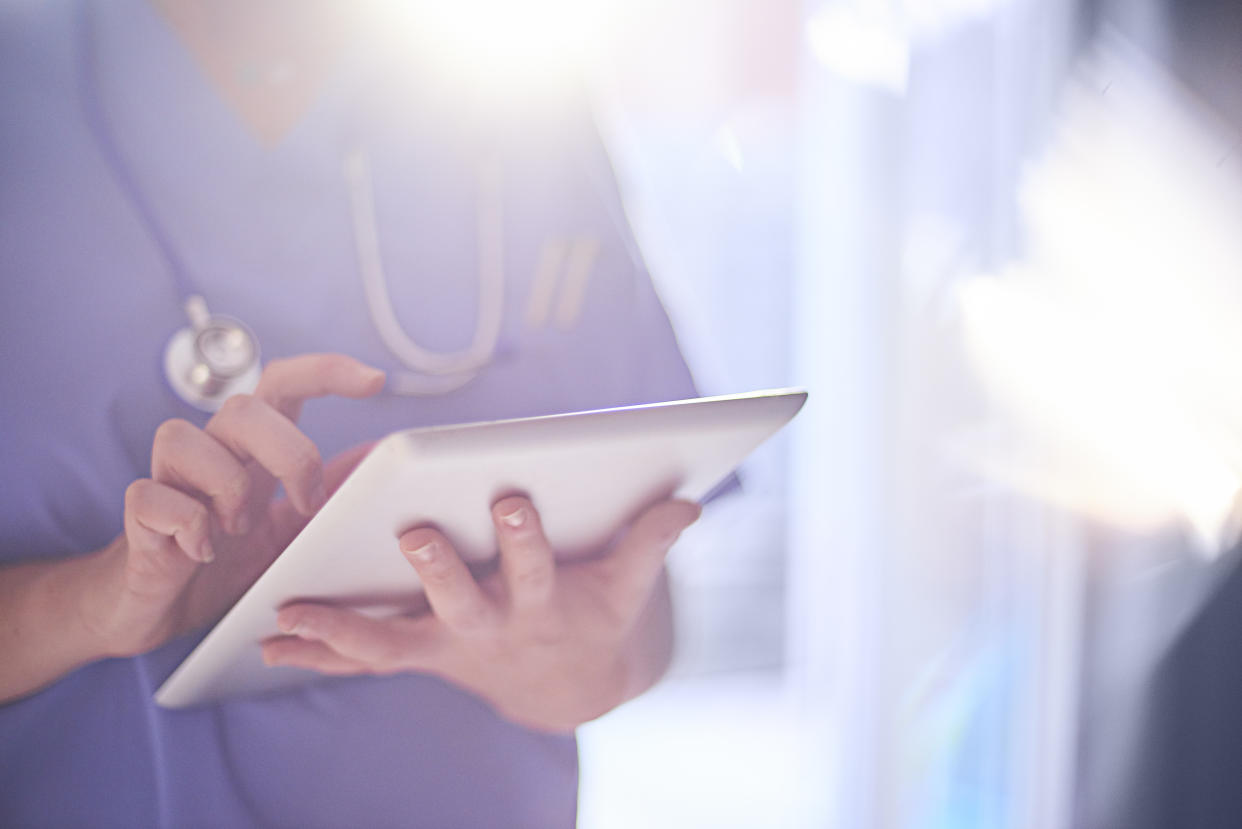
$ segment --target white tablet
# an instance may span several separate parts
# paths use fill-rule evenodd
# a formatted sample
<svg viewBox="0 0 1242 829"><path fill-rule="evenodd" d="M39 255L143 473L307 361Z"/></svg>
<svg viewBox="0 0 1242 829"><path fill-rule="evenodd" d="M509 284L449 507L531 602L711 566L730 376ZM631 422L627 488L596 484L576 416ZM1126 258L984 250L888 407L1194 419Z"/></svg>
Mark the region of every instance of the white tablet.
<svg viewBox="0 0 1242 829"><path fill-rule="evenodd" d="M259 643L277 634L277 609L295 600L328 601L375 613L398 613L413 607L420 593L419 578L398 549L397 538L412 527L435 524L466 560L481 562L497 554L489 506L505 495L522 493L533 499L552 547L564 558L600 553L617 533L647 506L668 496L698 501L728 476L744 457L794 416L807 398L803 391L778 390L562 415L407 430L382 439L294 540L159 688L154 699L165 707L191 706L230 696L275 691L317 679L321 675L298 668L265 666Z"/></svg>

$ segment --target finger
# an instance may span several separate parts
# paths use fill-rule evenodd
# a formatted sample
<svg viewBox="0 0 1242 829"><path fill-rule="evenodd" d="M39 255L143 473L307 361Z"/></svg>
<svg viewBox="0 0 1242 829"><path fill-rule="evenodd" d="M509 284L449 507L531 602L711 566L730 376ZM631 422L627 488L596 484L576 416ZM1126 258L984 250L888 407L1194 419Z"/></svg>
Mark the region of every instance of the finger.
<svg viewBox="0 0 1242 829"><path fill-rule="evenodd" d="M250 487L250 478L241 462L214 438L185 420L173 419L162 422L156 431L153 445L152 476L154 480L180 488L191 488L209 499L222 525L232 533L241 534L248 530L245 509Z"/></svg>
<svg viewBox="0 0 1242 829"><path fill-rule="evenodd" d="M492 512L500 553L500 567L510 600L515 609L524 610L546 605L553 593L555 582L555 557L542 528L540 517L528 499L515 496L503 499L493 506Z"/></svg>
<svg viewBox="0 0 1242 829"><path fill-rule="evenodd" d="M188 575L194 570L188 563L207 563L215 557L210 538L210 519L205 505L187 494L149 479L141 479L132 483L126 490L124 520L126 535L131 552L142 557L142 563L155 568L156 572L175 577ZM169 556L174 548L180 555Z"/></svg>
<svg viewBox="0 0 1242 829"><path fill-rule="evenodd" d="M262 654L265 664L272 666L286 666L306 669L329 675L342 676L366 675L374 672L366 665L341 655L322 642L308 641L295 636L287 636L270 639L262 643Z"/></svg>
<svg viewBox="0 0 1242 829"><path fill-rule="evenodd" d="M410 654L425 646L434 619L427 617L421 620L398 616L381 619L372 618L356 611L319 604L303 603L283 607L278 614L277 623L282 632L310 641L321 642L342 656L366 665L374 670L388 672L412 668Z"/></svg>
<svg viewBox="0 0 1242 829"><path fill-rule="evenodd" d="M595 563L606 575L606 587L618 607L629 608L636 613L643 608L663 567L666 554L683 530L696 521L701 513L701 507L692 501L668 500L655 505L643 512L609 554Z"/></svg>
<svg viewBox="0 0 1242 829"><path fill-rule="evenodd" d="M321 507L327 497L320 454L313 442L290 420L259 397L248 395L234 395L227 400L207 424L205 431L243 461L252 460L282 483L291 502L303 515L311 515Z"/></svg>
<svg viewBox="0 0 1242 829"><path fill-rule="evenodd" d="M353 398L365 398L378 393L384 386L384 372L347 356L338 354L309 354L269 362L263 372L254 395L267 402L291 420L296 420L300 413L301 405L308 398L336 395Z"/></svg>
<svg viewBox="0 0 1242 829"><path fill-rule="evenodd" d="M300 532L307 522L307 517L298 512L287 499L280 499L271 508L270 515L274 542L278 549L283 549ZM336 491L348 476L374 447L377 443L373 441L349 449L336 456L325 464L323 474L326 489L329 497Z"/></svg>
<svg viewBox="0 0 1242 829"><path fill-rule="evenodd" d="M335 492L345 480L361 462L374 448L379 441L369 441L346 450L335 456L325 465L324 472L325 484L329 493Z"/></svg>
<svg viewBox="0 0 1242 829"><path fill-rule="evenodd" d="M420 528L404 533L399 540L400 548L419 575L433 613L449 628L460 633L473 633L491 629L498 621L498 610L485 595L464 563L442 534L427 528Z"/></svg>

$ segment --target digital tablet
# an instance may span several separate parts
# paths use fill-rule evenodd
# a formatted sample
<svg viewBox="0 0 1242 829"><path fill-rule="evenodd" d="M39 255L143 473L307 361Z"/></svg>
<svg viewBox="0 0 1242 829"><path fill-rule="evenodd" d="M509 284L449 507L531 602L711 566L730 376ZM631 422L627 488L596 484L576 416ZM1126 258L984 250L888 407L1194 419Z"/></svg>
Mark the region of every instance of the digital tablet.
<svg viewBox="0 0 1242 829"><path fill-rule="evenodd" d="M165 707L185 707L237 695L276 691L322 677L304 669L263 664L260 642L278 634L276 611L294 600L324 601L382 615L409 611L421 595L418 577L398 548L397 538L420 524L437 526L467 561L483 562L497 555L490 505L506 495L523 493L532 499L552 547L562 559L604 553L611 539L646 507L668 496L699 501L730 474L746 455L791 419L804 404L805 391L779 390L560 415L416 429L394 433L379 442L282 553L157 690L155 700Z"/></svg>

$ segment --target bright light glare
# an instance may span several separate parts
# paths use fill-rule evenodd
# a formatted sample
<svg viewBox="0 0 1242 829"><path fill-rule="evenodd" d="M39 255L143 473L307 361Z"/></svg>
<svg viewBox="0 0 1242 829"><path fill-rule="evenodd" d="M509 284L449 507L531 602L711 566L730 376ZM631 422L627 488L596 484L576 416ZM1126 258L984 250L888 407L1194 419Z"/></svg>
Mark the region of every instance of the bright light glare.
<svg viewBox="0 0 1242 829"><path fill-rule="evenodd" d="M991 15L1004 0L875 0L830 0L807 21L805 35L813 56L824 67L848 80L901 95L905 93L909 74L912 44L939 39L961 26Z"/></svg>
<svg viewBox="0 0 1242 829"><path fill-rule="evenodd" d="M1235 499L1242 484L1242 278L1242 188L1235 173L1219 163L1231 143L1177 88L1119 43L1112 43L1081 75L1069 97L1061 129L1047 157L1028 176L1021 205L1031 250L1024 264L995 278L980 278L964 284L959 295L968 351L979 373L1024 441L1021 457L982 453L987 470L1050 500L1137 529L1178 518L1193 530L1206 554L1215 554L1232 539Z"/></svg>
<svg viewBox="0 0 1242 829"><path fill-rule="evenodd" d="M600 55L606 48L614 4L609 0L422 0L412 0L395 17L417 48L431 51L446 71L469 81L499 87L528 87L533 84L562 82L582 68L583 63Z"/></svg>
<svg viewBox="0 0 1242 829"><path fill-rule="evenodd" d="M744 157L740 141L735 130L727 124L721 126L717 131L714 142L721 157L739 173L743 172L744 166Z"/></svg>
<svg viewBox="0 0 1242 829"><path fill-rule="evenodd" d="M894 16L869 14L845 5L829 5L813 16L807 24L806 37L813 54L822 65L848 80L885 89L899 95L905 93L909 67L909 42Z"/></svg>

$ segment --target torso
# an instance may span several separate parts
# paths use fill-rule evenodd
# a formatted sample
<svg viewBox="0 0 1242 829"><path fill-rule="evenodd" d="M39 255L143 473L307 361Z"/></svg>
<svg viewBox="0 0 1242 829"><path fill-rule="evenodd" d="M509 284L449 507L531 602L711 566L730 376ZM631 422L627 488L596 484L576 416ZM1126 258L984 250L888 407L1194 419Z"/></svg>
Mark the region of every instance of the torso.
<svg viewBox="0 0 1242 829"><path fill-rule="evenodd" d="M572 739L533 734L497 719L484 704L428 677L329 681L298 692L184 712L153 709L149 695L194 642L190 637L142 658L94 663L32 698L0 710L0 814L9 822L72 822L88 815L95 824L344 825L571 825L576 795L576 755ZM202 78L155 13L134 0L98 8L99 88L118 140L177 249L216 311L236 316L257 330L265 357L337 350L389 369L397 367L370 324L358 274L341 157L355 142L365 143L375 175L377 216L393 305L410 335L427 347L452 351L470 342L477 299L473 139L465 126L420 119L417 100L395 125L392 112L359 109L352 85L368 77L365 61L345 65L301 123L272 148L260 146L207 92ZM160 362L165 342L184 322L179 295L151 239L84 126L75 80L72 9L32 1L0 21L0 104L22 116L0 125L6 184L0 196L0 265L4 272L0 353L6 367L0 421L4 466L0 474L0 561L73 555L99 548L119 532L125 486L148 471L154 427L171 416L206 422L168 389ZM610 406L689 396L694 392L661 308L607 206L616 194L598 192L578 165L602 163L588 120L568 115L548 141L505 135L505 315L494 363L453 395L360 402L329 400L309 403L301 425L327 455L398 428ZM574 319L531 324L532 281L542 246L548 239L598 237L603 244Z"/></svg>

